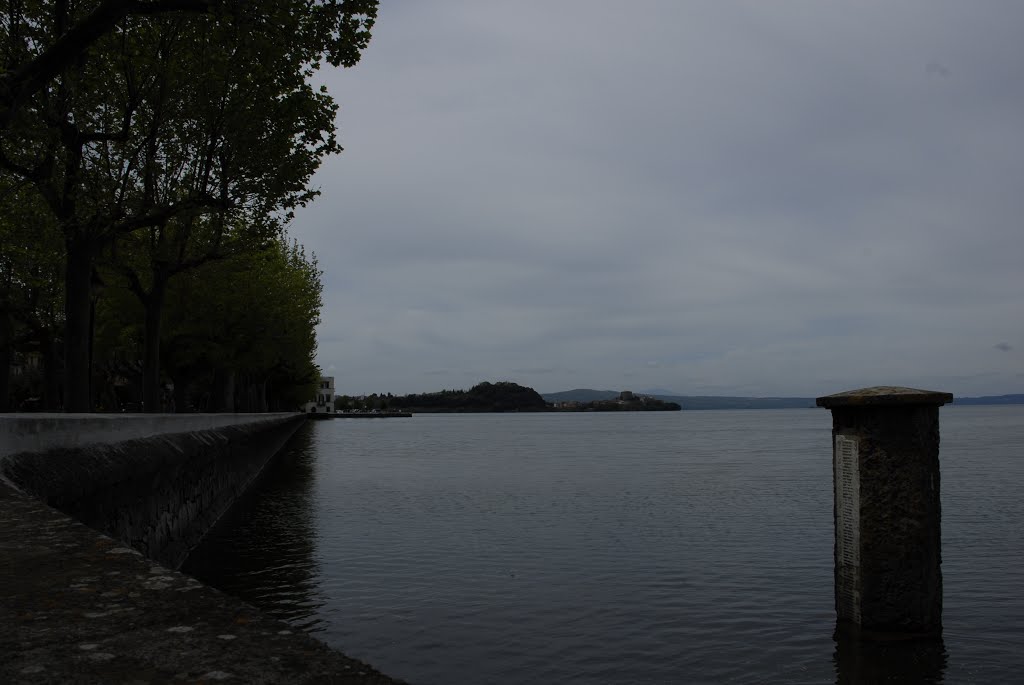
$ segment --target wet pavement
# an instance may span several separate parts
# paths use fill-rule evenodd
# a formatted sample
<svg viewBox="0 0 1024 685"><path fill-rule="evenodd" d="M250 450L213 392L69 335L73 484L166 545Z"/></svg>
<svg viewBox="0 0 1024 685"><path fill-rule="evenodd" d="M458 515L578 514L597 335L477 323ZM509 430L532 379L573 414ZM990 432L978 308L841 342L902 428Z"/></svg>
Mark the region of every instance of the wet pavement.
<svg viewBox="0 0 1024 685"><path fill-rule="evenodd" d="M259 612L247 604L149 560L138 553L0 482L0 682L7 683L342 683L361 684L398 682Z"/></svg>

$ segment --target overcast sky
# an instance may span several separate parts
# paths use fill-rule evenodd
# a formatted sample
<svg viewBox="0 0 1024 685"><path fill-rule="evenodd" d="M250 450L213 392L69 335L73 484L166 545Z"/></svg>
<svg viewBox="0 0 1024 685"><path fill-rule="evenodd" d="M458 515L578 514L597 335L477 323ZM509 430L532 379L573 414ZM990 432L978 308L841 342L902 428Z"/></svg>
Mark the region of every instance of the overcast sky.
<svg viewBox="0 0 1024 685"><path fill-rule="evenodd" d="M325 272L318 364L336 380L339 394L424 392L508 379L547 392L576 388L668 390L681 394L817 395L877 384L906 385L970 395L1024 392L1024 5L1020 0L807 1L383 0L371 45L356 68L323 74L341 109L337 126L346 152L327 161L315 180L324 195L298 214L291 233L316 253Z"/></svg>

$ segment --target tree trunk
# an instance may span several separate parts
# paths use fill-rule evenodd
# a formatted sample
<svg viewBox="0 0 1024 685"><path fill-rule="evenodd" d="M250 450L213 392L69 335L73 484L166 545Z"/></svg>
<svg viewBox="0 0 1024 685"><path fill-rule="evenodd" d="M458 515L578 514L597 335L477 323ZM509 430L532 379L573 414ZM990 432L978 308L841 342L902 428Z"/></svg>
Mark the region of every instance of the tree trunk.
<svg viewBox="0 0 1024 685"><path fill-rule="evenodd" d="M244 406L238 409L239 411L248 412L254 412L254 401L252 375L248 373L244 375Z"/></svg>
<svg viewBox="0 0 1024 685"><path fill-rule="evenodd" d="M162 411L162 390L160 380L160 334L163 304L165 299L167 279L161 275L155 275L151 291L145 302L145 325L142 393L145 413L158 413Z"/></svg>
<svg viewBox="0 0 1024 685"><path fill-rule="evenodd" d="M48 330L42 330L39 335L39 340L43 369L43 408L50 412L60 408L60 390L59 386L56 342L53 333Z"/></svg>
<svg viewBox="0 0 1024 685"><path fill-rule="evenodd" d="M215 368L212 372L206 403L206 408L202 411L211 412L219 412L223 411L223 400L225 388L225 372Z"/></svg>
<svg viewBox="0 0 1024 685"><path fill-rule="evenodd" d="M231 413L235 411L235 373L233 370L225 373L223 394L222 401L222 411Z"/></svg>
<svg viewBox="0 0 1024 685"><path fill-rule="evenodd" d="M247 374L244 373L240 374L235 374L234 380L235 394L235 404L233 408L234 411L243 413L248 411L247 407L249 399L248 394L248 389Z"/></svg>
<svg viewBox="0 0 1024 685"><path fill-rule="evenodd" d="M13 348L12 344L13 326L10 314L3 311L0 315L0 412L10 412L10 370Z"/></svg>
<svg viewBox="0 0 1024 685"><path fill-rule="evenodd" d="M185 413L187 410L188 385L183 374L176 377L172 378L173 383L174 413Z"/></svg>
<svg viewBox="0 0 1024 685"><path fill-rule="evenodd" d="M93 254L92 247L88 242L69 239L66 243L67 251L65 277L65 334L64 338L65 378L64 409L68 412L88 412L91 408L90 377L91 284Z"/></svg>
<svg viewBox="0 0 1024 685"><path fill-rule="evenodd" d="M224 370L219 368L214 371L209 402L209 411L216 412L237 412L236 396L237 376L235 370Z"/></svg>

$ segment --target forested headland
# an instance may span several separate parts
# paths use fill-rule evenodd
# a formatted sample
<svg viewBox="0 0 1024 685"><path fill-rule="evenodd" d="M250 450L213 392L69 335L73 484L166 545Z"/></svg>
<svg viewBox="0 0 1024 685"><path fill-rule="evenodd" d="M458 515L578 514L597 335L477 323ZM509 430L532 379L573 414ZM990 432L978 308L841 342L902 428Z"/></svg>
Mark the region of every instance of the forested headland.
<svg viewBox="0 0 1024 685"><path fill-rule="evenodd" d="M377 0L283 0L230 3L219 0L144 2L101 0L71 2L5 2L0 9L0 338L0 410L259 411L294 408L314 394L320 372L314 363L321 298L321 272L315 258L287 234L294 211L316 198L310 180L325 157L341 151L335 132L336 102L326 90L311 84L317 68L354 66L367 46L377 10Z"/></svg>
<svg viewBox="0 0 1024 685"><path fill-rule="evenodd" d="M444 390L432 393L402 395L378 394L362 397L338 396L335 401L335 408L340 411L396 411L420 413L448 413L531 412L558 411L570 412L637 411L678 411L682 407L678 404L626 391L611 399L588 402L565 402L551 403L532 388L505 381L494 383L482 382L467 390Z"/></svg>
<svg viewBox="0 0 1024 685"><path fill-rule="evenodd" d="M675 402L667 401L652 397L625 392L620 394L617 398L579 402L566 402L554 403L556 411L577 412L597 412L678 411L682 409L681 405Z"/></svg>
<svg viewBox="0 0 1024 685"><path fill-rule="evenodd" d="M335 406L340 411L362 410L453 413L525 412L548 411L550 407L536 390L510 382L482 382L467 390L458 389L444 390L438 392L397 396L389 394L385 395L374 394L367 397L357 398L341 396L336 399Z"/></svg>

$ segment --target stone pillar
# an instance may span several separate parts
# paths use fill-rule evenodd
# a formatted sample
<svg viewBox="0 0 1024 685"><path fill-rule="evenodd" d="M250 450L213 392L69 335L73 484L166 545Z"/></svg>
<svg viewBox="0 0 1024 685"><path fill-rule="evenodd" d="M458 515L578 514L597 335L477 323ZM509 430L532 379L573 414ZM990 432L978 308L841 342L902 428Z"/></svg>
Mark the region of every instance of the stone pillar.
<svg viewBox="0 0 1024 685"><path fill-rule="evenodd" d="M939 407L952 400L952 394L895 387L873 387L817 398L816 405L831 409L833 422L834 526L835 599L838 628L849 628L866 637L940 636L942 604L939 445Z"/></svg>

